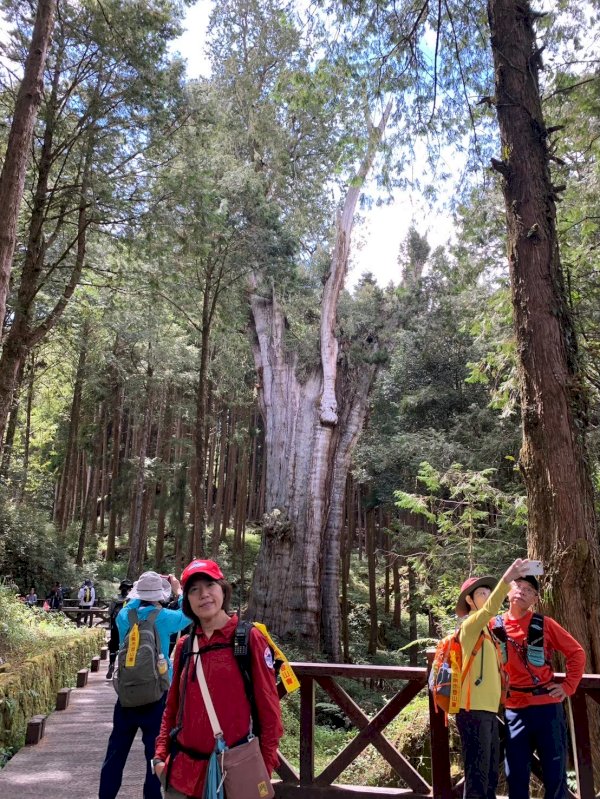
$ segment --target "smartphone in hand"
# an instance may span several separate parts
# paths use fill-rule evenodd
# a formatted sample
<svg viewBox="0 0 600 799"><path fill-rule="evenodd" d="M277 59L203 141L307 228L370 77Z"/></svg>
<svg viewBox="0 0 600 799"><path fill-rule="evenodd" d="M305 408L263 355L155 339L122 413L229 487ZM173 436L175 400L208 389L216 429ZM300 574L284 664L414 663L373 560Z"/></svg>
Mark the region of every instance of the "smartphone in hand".
<svg viewBox="0 0 600 799"><path fill-rule="evenodd" d="M542 562L538 560L531 560L529 565L528 574L534 576L539 576L544 574L544 570Z"/></svg>

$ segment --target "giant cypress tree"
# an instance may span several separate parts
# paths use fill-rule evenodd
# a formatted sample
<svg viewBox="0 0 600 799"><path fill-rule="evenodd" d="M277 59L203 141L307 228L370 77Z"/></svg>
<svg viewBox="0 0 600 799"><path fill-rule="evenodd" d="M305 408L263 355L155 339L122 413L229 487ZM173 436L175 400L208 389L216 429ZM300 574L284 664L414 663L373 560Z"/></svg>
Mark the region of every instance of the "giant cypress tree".
<svg viewBox="0 0 600 799"><path fill-rule="evenodd" d="M231 105L239 129L240 157L252 168L256 210L248 215L249 227L263 227L266 235L248 261L253 267L249 285L252 333L266 443L266 515L250 600L250 612L263 620L279 635L292 635L311 646L318 645L321 635L328 654L339 657L339 558L345 482L351 454L364 420L367 396L376 370L376 362L353 362L340 339L338 309L348 263L351 231L357 203L378 149L391 107L379 101L379 118L375 123L364 113L370 102L356 90L351 70L313 57L325 43L308 42L313 31L307 31L304 40L291 9L281 3L232 0L216 8L212 24L215 81ZM292 269L282 269L280 243L287 237L298 242ZM375 338L366 335L366 348L378 349ZM306 307L305 319L299 318L296 302ZM331 202L337 184L342 201ZM309 330L300 347L293 340Z"/></svg>

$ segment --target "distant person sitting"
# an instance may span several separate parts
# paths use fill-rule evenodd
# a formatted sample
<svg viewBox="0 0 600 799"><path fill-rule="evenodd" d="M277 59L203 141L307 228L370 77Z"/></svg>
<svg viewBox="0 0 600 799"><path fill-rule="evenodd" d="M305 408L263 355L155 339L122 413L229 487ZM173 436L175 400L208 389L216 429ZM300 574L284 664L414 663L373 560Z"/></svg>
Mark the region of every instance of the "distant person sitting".
<svg viewBox="0 0 600 799"><path fill-rule="evenodd" d="M50 610L61 611L63 604L63 596L61 587L60 582L56 582L46 598Z"/></svg>
<svg viewBox="0 0 600 799"><path fill-rule="evenodd" d="M36 592L35 587L31 587L25 599L26 605L33 606L37 605L38 598Z"/></svg>
<svg viewBox="0 0 600 799"><path fill-rule="evenodd" d="M88 610L94 606L95 600L95 589L90 579L86 579L78 592L78 600L79 608L83 610ZM89 612L77 614L77 626L81 626L82 622L85 627L86 623L92 628L93 617L93 613Z"/></svg>

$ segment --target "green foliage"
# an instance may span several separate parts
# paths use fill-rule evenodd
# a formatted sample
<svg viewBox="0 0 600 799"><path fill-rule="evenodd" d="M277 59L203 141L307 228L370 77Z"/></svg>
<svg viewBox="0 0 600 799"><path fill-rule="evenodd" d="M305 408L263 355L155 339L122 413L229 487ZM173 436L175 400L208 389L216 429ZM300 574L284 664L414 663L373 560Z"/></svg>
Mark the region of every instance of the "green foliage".
<svg viewBox="0 0 600 799"><path fill-rule="evenodd" d="M63 614L47 612L39 607L29 607L16 598L14 589L5 585L0 585L0 654L11 661L13 657L20 659L29 654L33 654L48 646L61 641L73 638L77 628Z"/></svg>
<svg viewBox="0 0 600 799"><path fill-rule="evenodd" d="M65 585L73 584L75 572L65 547L58 542L56 530L48 520L46 513L28 505L18 504L8 499L4 490L0 494L0 573L17 585L23 594L27 593L31 585L35 586L39 597L44 597L57 579Z"/></svg>
<svg viewBox="0 0 600 799"><path fill-rule="evenodd" d="M104 640L104 630L78 629L61 614L47 613L39 609L26 607L7 587L0 586L0 654L8 658L8 670L0 674L0 764L23 744L27 721L36 713L47 713L55 707L57 690L75 683L77 670L89 663L92 656L96 654Z"/></svg>
<svg viewBox="0 0 600 799"><path fill-rule="evenodd" d="M525 497L506 493L493 483L495 472L491 469L476 471L466 470L459 464L454 464L444 473L439 472L423 462L417 478L428 493L418 495L400 491L396 492L397 503L399 507L426 518L430 525L429 530L417 532L422 550L413 559L424 580L434 574L432 590L428 598L429 606L441 617L452 608L455 601L457 588L467 576L477 572L501 574L504 568L515 558L524 554L526 515Z"/></svg>

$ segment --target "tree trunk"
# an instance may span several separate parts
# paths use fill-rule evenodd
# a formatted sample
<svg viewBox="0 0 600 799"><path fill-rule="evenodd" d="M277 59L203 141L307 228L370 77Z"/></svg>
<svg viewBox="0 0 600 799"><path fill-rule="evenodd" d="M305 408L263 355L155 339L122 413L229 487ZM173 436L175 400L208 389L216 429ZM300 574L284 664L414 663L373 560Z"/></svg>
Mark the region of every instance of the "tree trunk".
<svg viewBox="0 0 600 799"><path fill-rule="evenodd" d="M213 557L217 557L220 539L221 522L223 511L223 504L225 473L225 466L227 449L228 433L228 409L224 407L221 414L219 454L218 463L217 493L215 502L211 551Z"/></svg>
<svg viewBox="0 0 600 799"><path fill-rule="evenodd" d="M107 485L108 483L108 432L109 428L108 419L108 406L105 402L104 407L103 431L99 488L100 499L99 514L100 520L98 533L100 537L104 536L105 527L106 499L108 491Z"/></svg>
<svg viewBox="0 0 600 799"><path fill-rule="evenodd" d="M88 527L93 517L97 516L98 487L103 435L103 421L104 411L101 407L96 419L97 424L96 426L94 450L88 480L83 482L87 485L81 518L81 524L78 542L78 548L76 558L76 565L83 566Z"/></svg>
<svg viewBox="0 0 600 799"><path fill-rule="evenodd" d="M194 432L195 458L193 500L194 498L193 517L193 526L190 538L188 556L191 561L195 557L202 557L206 555L206 514L205 499L206 465L206 443L205 439L208 371L209 359L209 341L210 327L208 323L202 326L200 360L196 398L196 416ZM204 298L203 317L208 314L208 306L209 292L205 287Z"/></svg>
<svg viewBox="0 0 600 799"><path fill-rule="evenodd" d="M238 447L234 437L237 426L237 413L235 409L231 410L228 434L225 480L220 541L225 541L227 529L229 525L231 518L234 499L234 489L235 485L238 460Z"/></svg>
<svg viewBox="0 0 600 799"><path fill-rule="evenodd" d="M25 365L23 361L20 364L15 383L15 387L12 398L10 413L7 426L4 446L0 448L2 455L0 470L0 477L6 481L9 477L10 467L13 452L14 440L18 421L20 400L20 390L23 378Z"/></svg>
<svg viewBox="0 0 600 799"><path fill-rule="evenodd" d="M387 616L390 612L390 594L391 590L390 583L391 572L390 559L390 541L389 530L384 533L385 562L384 585L384 612Z"/></svg>
<svg viewBox="0 0 600 799"><path fill-rule="evenodd" d="M80 418L80 411L87 356L89 325L85 322L81 332L79 357L74 386L69 421L69 427L63 472L61 491L58 498L57 519L60 532L64 532L69 522L71 514L70 510L73 506L73 494L76 481L77 459L77 442Z"/></svg>
<svg viewBox="0 0 600 799"><path fill-rule="evenodd" d="M109 523L106 553L106 560L111 563L115 558L115 550L117 523L117 514L121 504L118 497L120 480L120 460L124 391L124 387L116 374L113 393L114 402L111 431L111 470Z"/></svg>
<svg viewBox="0 0 600 799"><path fill-rule="evenodd" d="M343 662L347 663L350 662L349 642L349 630L348 621L349 609L348 590L352 541L353 537L352 532L352 524L351 519L354 518L353 495L353 487L351 475L349 475L346 482L345 511L345 527L343 533L341 556L341 638Z"/></svg>
<svg viewBox="0 0 600 799"><path fill-rule="evenodd" d="M27 393L26 414L25 431L23 441L23 467L21 481L21 486L19 496L21 503L26 495L29 466L30 441L31 435L31 417L33 401L35 377L35 357L32 355L29 360L28 389Z"/></svg>
<svg viewBox="0 0 600 799"><path fill-rule="evenodd" d="M137 456L138 461L134 491L135 500L132 526L130 536L130 552L127 570L127 577L132 580L137 578L141 571L145 553L145 505L144 501L145 493L145 479L146 469L145 464L150 438L152 411L152 402L153 388L152 381L153 371L150 361L150 352L148 358L146 393L143 422Z"/></svg>
<svg viewBox="0 0 600 799"><path fill-rule="evenodd" d="M0 447L2 442L20 364L35 345L40 343L53 328L62 315L78 284L84 267L87 242L88 214L89 203L88 192L96 132L91 124L81 166L81 181L76 236L64 255L74 247L75 255L68 279L53 307L42 316L36 303L41 286L46 276L43 272L47 245L44 232L49 200L53 193L48 188L50 172L55 158L53 144L56 122L55 116L58 91L61 75L61 52L55 66L42 146L39 158L37 179L29 228L27 247L21 272L12 322L4 339L0 361ZM96 97L100 88L97 84Z"/></svg>
<svg viewBox="0 0 600 799"><path fill-rule="evenodd" d="M373 508L366 513L366 544L368 567L369 599L369 632L368 655L375 655L377 651L378 627L377 599L376 588L375 540L375 514Z"/></svg>
<svg viewBox="0 0 600 799"><path fill-rule="evenodd" d="M6 312L6 304L17 234L17 225L23 193L35 122L42 99L44 70L48 48L51 40L57 0L38 0L36 17L22 79L18 92L5 155L0 176L0 218L2 222L0 229L0 339Z"/></svg>
<svg viewBox="0 0 600 799"><path fill-rule="evenodd" d="M418 639L417 615L418 603L416 593L416 577L414 569L410 561L407 566L408 576L408 593L409 615L409 639L412 643ZM415 646L411 646L409 650L409 662L411 666L417 666L417 650Z"/></svg>
<svg viewBox="0 0 600 799"><path fill-rule="evenodd" d="M398 556L394 556L393 567L393 583L394 595L393 618L393 625L397 630L401 629L401 617L402 601L399 566L400 567Z"/></svg>
<svg viewBox="0 0 600 799"><path fill-rule="evenodd" d="M489 0L488 11L496 80L496 103L504 160L492 162L502 176L507 219L508 253L519 364L523 441L519 462L527 491L528 511L528 550L531 557L542 560L546 569L544 580L544 607L579 641L586 651L588 672L600 672L600 553L592 484L585 437L588 425L586 389L578 356L575 329L566 296L557 237L555 197L549 166L549 134L544 123L538 81L541 58L533 26L533 14L528 0ZM592 743L596 772L600 774L600 709L595 703L592 713Z"/></svg>
<svg viewBox="0 0 600 799"><path fill-rule="evenodd" d="M337 446L345 440L349 446L357 439L351 434L348 438L341 416L358 424L362 414L353 410L351 401L342 393L338 365L338 342L336 337L337 305L347 270L354 213L364 181L370 169L391 109L389 104L377 128L373 128L366 156L348 191L337 223L336 238L330 270L325 283L321 307L320 346L321 364L301 384L296 375L297 356L286 351L284 340L285 320L274 291L269 298L258 295L255 284L250 299L255 335L254 356L259 378L259 397L265 425L266 467L266 512L249 605L250 615L263 620L280 637L295 637L308 646L319 647L322 621L333 626L327 635L327 649L339 658L339 566L343 500L349 455ZM322 577L328 577L328 587L322 595Z"/></svg>
<svg viewBox="0 0 600 799"><path fill-rule="evenodd" d="M173 427L173 403L175 392L170 384L167 391L162 426L164 431L161 442L159 456L163 473L159 488L159 511L157 525L155 552L155 567L158 572L162 570L164 557L164 540L167 510L169 503L168 493L169 489L169 481L167 477L167 469L171 461L172 441L174 432Z"/></svg>

